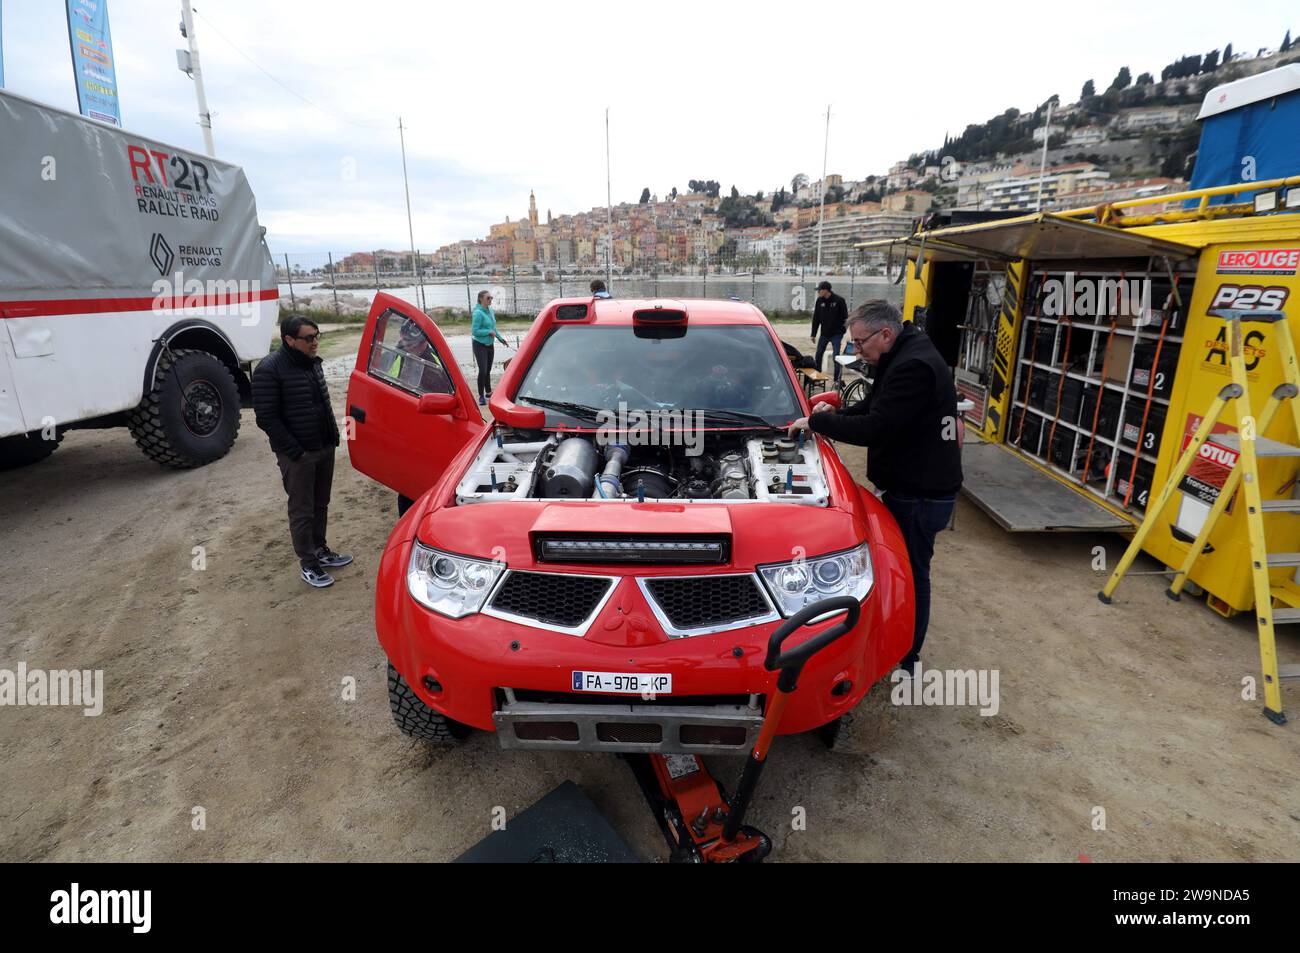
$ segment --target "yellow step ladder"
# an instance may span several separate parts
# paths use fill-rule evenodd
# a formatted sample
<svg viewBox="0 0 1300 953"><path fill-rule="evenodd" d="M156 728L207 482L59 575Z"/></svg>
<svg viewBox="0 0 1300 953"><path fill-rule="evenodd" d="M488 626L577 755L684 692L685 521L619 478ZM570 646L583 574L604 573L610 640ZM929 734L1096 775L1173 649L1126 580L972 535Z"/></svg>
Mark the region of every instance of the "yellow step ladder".
<svg viewBox="0 0 1300 953"><path fill-rule="evenodd" d="M1224 309L1206 312L1226 322L1231 382L1220 390L1159 494L1147 509L1142 523L1098 598L1107 605L1189 468L1230 402L1237 416L1237 433L1214 435L1214 443L1235 450L1239 457L1166 593L1172 599L1178 599L1190 571L1239 484L1243 482L1255 604L1265 699L1264 714L1276 724L1285 724L1280 688L1281 678L1300 678L1300 664L1278 668L1274 628L1276 624L1300 623L1300 607L1273 608L1274 598L1292 606L1296 601L1285 587L1271 587L1268 570L1278 567L1300 567L1300 552L1268 553L1263 518L1266 513L1300 514L1300 499L1261 499L1258 458L1300 457L1300 448L1259 436L1270 425L1284 401L1289 405L1296 431L1300 435L1300 373L1289 325L1283 312ZM1283 362L1284 382L1274 389L1257 419L1252 414L1241 326L1244 322L1274 324L1278 354Z"/></svg>

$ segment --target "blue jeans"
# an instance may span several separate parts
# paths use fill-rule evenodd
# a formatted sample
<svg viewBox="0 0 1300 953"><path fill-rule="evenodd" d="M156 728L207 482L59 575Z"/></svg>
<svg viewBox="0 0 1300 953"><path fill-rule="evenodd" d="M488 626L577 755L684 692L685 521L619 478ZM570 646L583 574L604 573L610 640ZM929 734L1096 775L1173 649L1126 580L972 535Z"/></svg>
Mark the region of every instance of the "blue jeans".
<svg viewBox="0 0 1300 953"><path fill-rule="evenodd" d="M817 369L821 370L824 353L829 343L833 344L831 357L840 354L844 333L831 337L823 334L819 337L815 357ZM839 382L842 372L842 367L838 362L832 361L834 367L833 372L835 381Z"/></svg>
<svg viewBox="0 0 1300 953"><path fill-rule="evenodd" d="M912 569L915 593L915 621L913 643L910 651L899 664L910 670L918 659L928 626L931 597L930 565L934 550L934 541L937 534L950 523L955 504L955 496L928 499L907 496L888 491L882 495L882 501L894 516L902 532Z"/></svg>

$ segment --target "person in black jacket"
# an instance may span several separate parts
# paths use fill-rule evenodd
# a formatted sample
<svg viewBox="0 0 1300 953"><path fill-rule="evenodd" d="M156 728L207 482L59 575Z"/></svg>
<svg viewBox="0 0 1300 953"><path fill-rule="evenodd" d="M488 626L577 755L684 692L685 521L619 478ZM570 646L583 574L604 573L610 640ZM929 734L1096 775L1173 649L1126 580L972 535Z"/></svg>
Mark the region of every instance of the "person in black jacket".
<svg viewBox="0 0 1300 953"><path fill-rule="evenodd" d="M267 433L281 472L283 485L288 497L288 515L293 546L301 564L302 580L319 589L333 584L333 579L325 569L342 567L354 561L352 556L333 552L326 544L327 513L331 490L335 451L340 442L318 351L319 327L306 317L290 315L280 323L281 348L256 365L252 382L254 411L258 427Z"/></svg>
<svg viewBox="0 0 1300 953"><path fill-rule="evenodd" d="M912 649L899 664L909 674L914 670L928 627L931 588L930 569L935 537L950 521L962 478L956 392L950 371L926 334L911 324L903 327L898 309L884 300L873 300L855 310L848 323L853 347L877 369L871 396L844 410L815 413L792 424L791 433L804 428L833 439L869 447L867 477L882 494L881 500L896 518L906 544L913 573L916 615Z"/></svg>
<svg viewBox="0 0 1300 953"><path fill-rule="evenodd" d="M834 293L830 282L822 280L817 287L817 300L814 306L811 330L812 341L816 343L816 368L821 371L824 352L829 344L833 345L832 350L832 359L840 353L848 315L847 305L844 298ZM842 366L833 360L834 381L838 382L842 374Z"/></svg>

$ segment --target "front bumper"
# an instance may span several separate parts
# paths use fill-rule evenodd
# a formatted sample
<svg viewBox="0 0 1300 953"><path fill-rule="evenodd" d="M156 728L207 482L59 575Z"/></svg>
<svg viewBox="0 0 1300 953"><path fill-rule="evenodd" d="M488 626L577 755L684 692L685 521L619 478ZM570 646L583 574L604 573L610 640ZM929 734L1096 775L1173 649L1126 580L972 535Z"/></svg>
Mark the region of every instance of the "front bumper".
<svg viewBox="0 0 1300 953"><path fill-rule="evenodd" d="M746 753L761 722L763 700L775 691L776 675L763 667L769 637L781 622L780 618L712 634L670 639L633 575L622 576L583 636L531 626L481 613L458 619L446 618L419 605L407 593L405 575L412 544L408 541L388 548L381 562L376 597L377 636L389 659L426 704L454 720L484 730L501 732L503 747L646 752ZM872 551L874 582L856 629L815 656L805 668L798 692L790 698L778 729L783 734L811 730L846 713L910 648L914 626L910 567L893 550L880 546ZM672 695L658 699L572 692L574 670L672 675ZM598 575L621 575L604 567L582 566L565 571ZM518 725L553 725L549 731L520 732ZM809 636L829 624L808 627Z"/></svg>
<svg viewBox="0 0 1300 953"><path fill-rule="evenodd" d="M744 704L684 705L649 704L639 701L603 701L588 705L583 697L552 701L520 701L513 690L502 690L493 719L502 748L637 753L746 754L756 743L763 719L761 696L750 696Z"/></svg>

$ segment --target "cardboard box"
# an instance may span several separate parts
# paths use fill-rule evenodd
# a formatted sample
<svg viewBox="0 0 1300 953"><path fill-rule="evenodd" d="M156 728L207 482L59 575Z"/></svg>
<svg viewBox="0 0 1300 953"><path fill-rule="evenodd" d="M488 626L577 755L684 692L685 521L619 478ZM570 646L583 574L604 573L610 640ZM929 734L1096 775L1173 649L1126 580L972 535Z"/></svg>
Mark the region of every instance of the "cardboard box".
<svg viewBox="0 0 1300 953"><path fill-rule="evenodd" d="M1134 340L1132 336L1116 333L1110 344L1110 354L1106 367L1105 380L1125 386L1128 378L1128 372L1132 355ZM1101 341L1098 347L1098 361L1097 372L1101 370L1101 361L1105 360L1105 342Z"/></svg>

